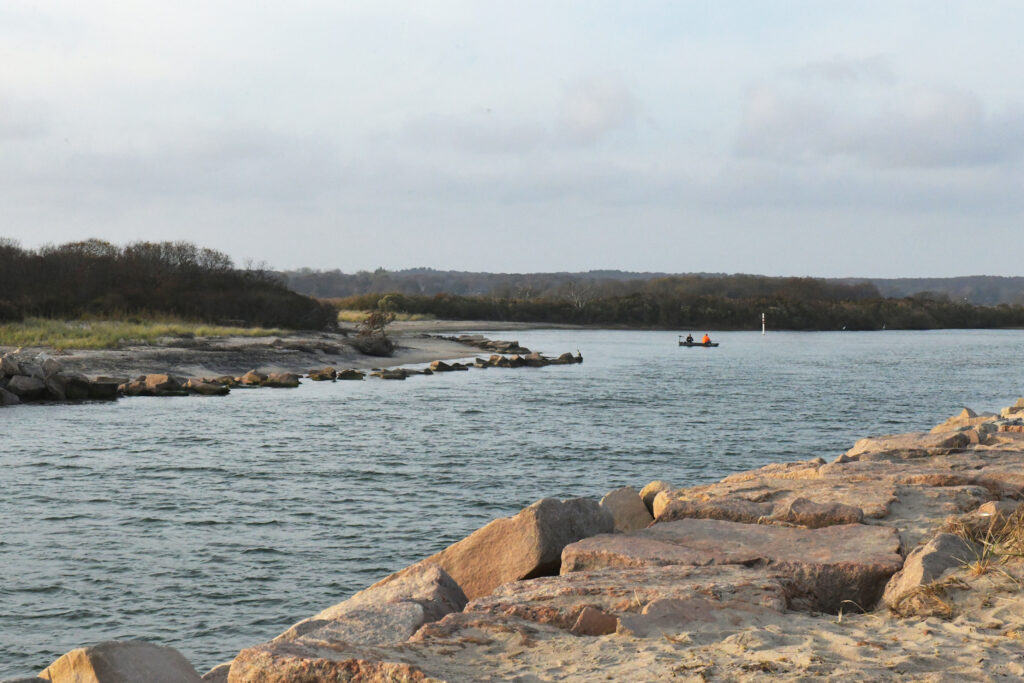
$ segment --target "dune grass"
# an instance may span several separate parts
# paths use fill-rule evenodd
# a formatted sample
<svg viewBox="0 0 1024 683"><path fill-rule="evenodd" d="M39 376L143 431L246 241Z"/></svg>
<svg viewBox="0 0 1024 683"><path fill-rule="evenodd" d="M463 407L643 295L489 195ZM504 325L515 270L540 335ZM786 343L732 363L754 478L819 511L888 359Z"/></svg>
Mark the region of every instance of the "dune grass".
<svg viewBox="0 0 1024 683"><path fill-rule="evenodd" d="M169 319L91 320L77 320L67 321L42 318L28 318L21 322L0 324L0 346L45 346L60 350L71 349L109 349L132 343L150 344L167 337L187 338L227 336L278 336L285 333L278 329L219 326L202 323Z"/></svg>
<svg viewBox="0 0 1024 683"><path fill-rule="evenodd" d="M360 323L367 318L371 311L354 310L350 309L341 309L338 313L338 322ZM429 314L422 314L396 313L393 321L411 321L436 320L436 316Z"/></svg>

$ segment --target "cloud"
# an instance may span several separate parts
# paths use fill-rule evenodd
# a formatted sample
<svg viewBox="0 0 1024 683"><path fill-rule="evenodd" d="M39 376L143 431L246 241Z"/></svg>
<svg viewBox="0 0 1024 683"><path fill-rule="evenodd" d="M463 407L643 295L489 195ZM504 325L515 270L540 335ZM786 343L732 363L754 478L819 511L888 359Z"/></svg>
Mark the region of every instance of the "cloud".
<svg viewBox="0 0 1024 683"><path fill-rule="evenodd" d="M976 94L963 90L936 86L881 85L865 89L800 87L795 89L779 84L761 84L747 90L735 148L740 157L770 160L780 163L808 163L826 160L849 160L876 168L910 167L931 168L998 164L1018 161L1024 152L1024 111L1013 106L993 113Z"/></svg>
<svg viewBox="0 0 1024 683"><path fill-rule="evenodd" d="M801 66L783 71L787 74L801 80L818 80L839 84L868 83L893 83L896 79L893 69L888 58L881 55L860 59L837 56L824 60L811 61Z"/></svg>
<svg viewBox="0 0 1024 683"><path fill-rule="evenodd" d="M634 125L638 107L636 100L625 83L615 77L598 77L572 82L564 88L560 105L559 129L566 139L577 144L593 143L620 129Z"/></svg>
<svg viewBox="0 0 1024 683"><path fill-rule="evenodd" d="M432 114L417 117L405 124L400 137L410 143L423 146L449 148L477 154L497 154L516 153L535 148L549 142L550 134L544 126L537 122L508 119L487 109L473 114L460 116L441 114Z"/></svg>

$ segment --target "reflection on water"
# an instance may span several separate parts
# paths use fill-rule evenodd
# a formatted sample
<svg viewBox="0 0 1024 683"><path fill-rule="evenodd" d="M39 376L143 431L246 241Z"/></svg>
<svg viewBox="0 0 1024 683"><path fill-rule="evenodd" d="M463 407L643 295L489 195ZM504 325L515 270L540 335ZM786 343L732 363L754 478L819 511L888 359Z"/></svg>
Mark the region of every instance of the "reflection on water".
<svg viewBox="0 0 1024 683"><path fill-rule="evenodd" d="M510 514L540 497L600 496L611 488L665 478L678 485L699 483L774 461L836 456L862 436L927 428L967 405L979 410L1006 406L1024 391L1024 332L721 333L719 349L677 347L675 332L526 331L515 335L525 345L549 354L582 350L584 365L476 370L391 382L307 383L297 390L236 390L228 398L130 399L111 404L24 406L0 410L0 635L0 677L33 673L70 648L111 638L144 638L179 648L201 671L396 570L457 540L494 517Z"/></svg>

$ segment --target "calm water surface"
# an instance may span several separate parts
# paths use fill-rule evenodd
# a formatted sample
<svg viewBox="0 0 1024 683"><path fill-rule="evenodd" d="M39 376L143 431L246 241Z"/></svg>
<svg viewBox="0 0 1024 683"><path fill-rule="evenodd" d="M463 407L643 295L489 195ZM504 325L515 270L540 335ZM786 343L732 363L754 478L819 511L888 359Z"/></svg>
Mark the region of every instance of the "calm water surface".
<svg viewBox="0 0 1024 683"><path fill-rule="evenodd" d="M72 647L114 638L139 638L177 647L201 672L401 567L444 547L497 516L511 514L540 497L602 496L608 489L661 478L685 486L774 461L836 456L865 435L926 429L968 404L977 410L1002 408L1024 392L1024 331L718 334L719 349L678 348L672 332L564 331L494 332L546 353L583 350L584 365L511 370L491 369L390 381L307 383L297 390L237 390L227 398L129 399L114 403L6 408L0 417L0 678L35 672Z"/></svg>

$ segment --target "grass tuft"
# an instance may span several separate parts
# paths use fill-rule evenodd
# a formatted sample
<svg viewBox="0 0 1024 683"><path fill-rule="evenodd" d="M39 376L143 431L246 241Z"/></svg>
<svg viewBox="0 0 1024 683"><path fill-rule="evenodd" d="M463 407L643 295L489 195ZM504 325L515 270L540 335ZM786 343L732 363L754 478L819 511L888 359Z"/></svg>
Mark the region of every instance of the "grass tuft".
<svg viewBox="0 0 1024 683"><path fill-rule="evenodd" d="M357 323L363 322L372 311L355 310L351 309L343 309L338 311L338 322ZM417 313L413 314L407 313L394 313L394 321L408 322L413 321L436 320L436 316L429 314L423 314Z"/></svg>
<svg viewBox="0 0 1024 683"><path fill-rule="evenodd" d="M75 349L112 349L128 344L147 344L154 343L163 338L182 338L236 336L278 336L285 333L278 329L220 326L174 319L88 320L67 321L42 318L29 318L21 322L0 324L0 346L51 347L58 350Z"/></svg>

